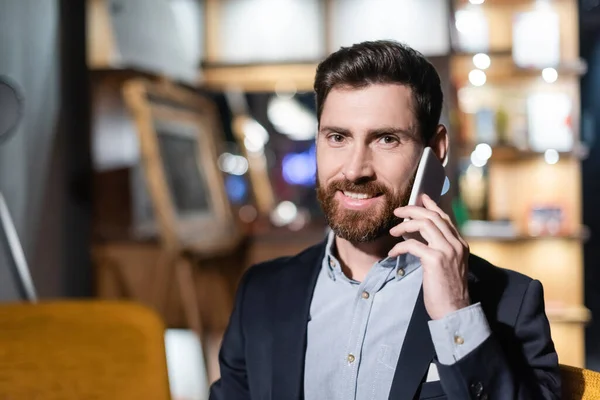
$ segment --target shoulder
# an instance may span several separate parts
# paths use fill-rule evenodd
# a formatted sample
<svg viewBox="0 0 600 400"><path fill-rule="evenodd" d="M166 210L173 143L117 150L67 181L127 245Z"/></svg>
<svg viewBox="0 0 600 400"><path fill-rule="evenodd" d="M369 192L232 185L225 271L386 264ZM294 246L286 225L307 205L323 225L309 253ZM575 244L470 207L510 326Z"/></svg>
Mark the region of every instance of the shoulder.
<svg viewBox="0 0 600 400"><path fill-rule="evenodd" d="M500 320L513 325L516 321L518 313L527 297L527 293L532 288L531 292L535 293L536 301L543 301L543 290L540 282L526 275L510 269L497 267L486 260L472 254L469 259L469 280L470 292L473 300L481 302L488 315L494 315Z"/></svg>
<svg viewBox="0 0 600 400"><path fill-rule="evenodd" d="M306 249L300 253L293 256L277 258L256 264L246 270L237 288L236 303L242 315L253 316L248 320L249 326L259 326L264 323L271 313L283 299L289 298L289 293L296 293L310 287L311 281L322 264L325 246L321 243ZM304 296L296 296L299 298Z"/></svg>
<svg viewBox="0 0 600 400"><path fill-rule="evenodd" d="M243 284L253 286L261 286L273 284L279 280L294 276L298 270L305 270L319 265L324 257L325 247L325 242L320 242L305 249L301 252L295 255L276 258L252 265L246 272L242 281Z"/></svg>
<svg viewBox="0 0 600 400"><path fill-rule="evenodd" d="M469 269L470 277L476 281L484 285L491 285L498 286L498 284L503 283L512 287L528 286L533 279L530 277L524 274L511 269L502 268L494 265L488 261L478 256L471 254L469 258Z"/></svg>

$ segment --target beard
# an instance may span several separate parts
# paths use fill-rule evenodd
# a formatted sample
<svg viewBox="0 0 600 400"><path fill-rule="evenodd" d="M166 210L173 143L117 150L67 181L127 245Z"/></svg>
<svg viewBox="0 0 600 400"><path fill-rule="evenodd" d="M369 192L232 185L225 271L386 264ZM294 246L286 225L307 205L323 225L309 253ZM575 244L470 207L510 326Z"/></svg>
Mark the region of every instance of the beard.
<svg viewBox="0 0 600 400"><path fill-rule="evenodd" d="M323 186L317 177L317 198L325 215L327 221L330 227L337 236L353 243L364 243L374 241L389 234L389 230L401 222L400 218L396 217L393 212L397 208L408 204L412 187L414 183L413 175L407 188L399 194L395 194L390 188L377 181L367 181L363 183L356 183L345 180L332 181L327 187ZM381 196L383 201L366 210L359 211L344 208L335 198L336 191L346 191L366 194L370 197Z"/></svg>

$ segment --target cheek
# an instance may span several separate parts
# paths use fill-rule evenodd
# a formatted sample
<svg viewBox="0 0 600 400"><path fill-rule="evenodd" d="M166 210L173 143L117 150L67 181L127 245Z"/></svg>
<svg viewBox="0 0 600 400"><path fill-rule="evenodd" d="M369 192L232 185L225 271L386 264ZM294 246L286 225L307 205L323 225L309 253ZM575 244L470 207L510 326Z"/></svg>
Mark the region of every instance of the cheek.
<svg viewBox="0 0 600 400"><path fill-rule="evenodd" d="M329 154L327 150L320 149L317 147L316 155L317 169L317 175L319 179L322 183L336 176L340 169L339 162L339 158L334 157Z"/></svg>
<svg viewBox="0 0 600 400"><path fill-rule="evenodd" d="M380 166L378 176L379 180L383 181L393 189L397 193L402 193L407 189L416 171L418 164L418 160L414 160L404 158L399 160L395 160L392 162L388 162Z"/></svg>

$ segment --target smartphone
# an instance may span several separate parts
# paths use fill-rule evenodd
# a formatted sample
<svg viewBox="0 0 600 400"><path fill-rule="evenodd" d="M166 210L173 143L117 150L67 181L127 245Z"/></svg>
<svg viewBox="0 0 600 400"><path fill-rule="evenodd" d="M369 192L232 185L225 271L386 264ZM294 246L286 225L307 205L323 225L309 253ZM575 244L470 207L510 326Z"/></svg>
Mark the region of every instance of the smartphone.
<svg viewBox="0 0 600 400"><path fill-rule="evenodd" d="M421 195L426 194L434 201L438 203L441 197L446 175L444 167L430 147L426 147L421 157L417 170L408 205L422 206ZM403 239L416 239L422 242L427 243L417 231L413 233L407 233L403 235Z"/></svg>

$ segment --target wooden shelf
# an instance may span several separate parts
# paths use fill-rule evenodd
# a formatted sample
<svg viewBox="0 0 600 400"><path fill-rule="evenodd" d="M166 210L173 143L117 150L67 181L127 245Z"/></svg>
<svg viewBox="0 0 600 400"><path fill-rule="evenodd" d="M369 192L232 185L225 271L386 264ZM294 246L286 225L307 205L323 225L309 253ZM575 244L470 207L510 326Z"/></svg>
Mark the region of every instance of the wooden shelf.
<svg viewBox="0 0 600 400"><path fill-rule="evenodd" d="M479 5L480 7L484 7L492 5L495 6L500 6L513 7L516 5L535 5L538 0L485 0L483 4ZM469 0L455 0L454 3L458 6L469 6L470 4ZM573 2L576 0L553 0L552 3L564 3Z"/></svg>
<svg viewBox="0 0 600 400"><path fill-rule="evenodd" d="M512 57L512 49L506 49L502 50L498 49L495 49L485 52L491 59L497 58L508 57ZM470 52L454 49L452 49L451 56L456 57L472 58L474 55L480 52Z"/></svg>
<svg viewBox="0 0 600 400"><path fill-rule="evenodd" d="M497 146L492 148L492 152L491 161L510 161L527 160L533 158L538 158L544 156L544 152L539 152L531 150L524 150L509 146ZM568 152L558 152L560 158L571 158L573 157L578 158L578 154L573 151Z"/></svg>
<svg viewBox="0 0 600 400"><path fill-rule="evenodd" d="M546 313L551 323L586 323L590 321L592 317L590 310L583 306L569 306L571 307L557 308L546 308Z"/></svg>
<svg viewBox="0 0 600 400"><path fill-rule="evenodd" d="M494 83L509 80L538 78L542 79L541 75L543 68L533 67L522 67L515 64L510 49L503 51L494 51L487 53L491 62L489 68L484 70L488 82ZM468 81L468 76L469 72L476 68L472 59L476 53L455 52L452 57L452 74L455 81ZM574 60L563 60L557 65L551 67L557 71L559 80L565 77L579 77L587 72L587 65L584 60L580 59Z"/></svg>
<svg viewBox="0 0 600 400"><path fill-rule="evenodd" d="M557 240L587 241L589 234L586 230L582 230L582 232L570 234L552 235L542 235L538 236L528 235L500 236L489 235L485 236L477 236L473 235L469 236L465 236L465 239L470 242L479 241L492 241L505 243L530 241Z"/></svg>
<svg viewBox="0 0 600 400"><path fill-rule="evenodd" d="M137 67L121 66L89 66L88 71L93 74L133 74L156 78L161 76L155 72L150 70Z"/></svg>
<svg viewBox="0 0 600 400"><path fill-rule="evenodd" d="M120 81L136 78L142 78L149 81L174 83L189 90L198 90L200 87L193 82L183 81L176 78L163 75L161 75L153 71L136 67L93 67L88 69L89 74L92 79L104 80L105 79Z"/></svg>
<svg viewBox="0 0 600 400"><path fill-rule="evenodd" d="M544 158L544 152L522 149L508 145L499 145L497 146L492 146L492 155L489 161L496 162L506 162L525 161L537 158ZM573 151L563 152L558 152L560 159L572 159L572 158L580 160L585 159L588 153L588 147L581 143L575 143ZM463 144L458 146L458 152L461 157L469 157L471 153L475 148L476 144Z"/></svg>
<svg viewBox="0 0 600 400"><path fill-rule="evenodd" d="M505 50L497 50L485 53L490 57L490 69L492 69L495 64L501 65L503 70L507 67L512 72L516 71L524 73L540 73L545 68L533 67L525 67L515 64L513 60L511 49L507 49ZM558 65L548 66L557 70L558 73L580 75L587 73L587 64L585 60L581 58L574 60L561 60ZM456 59L460 59L461 63L468 64L470 63L472 67L469 70L476 68L472 63L472 59L477 53L457 51L452 54Z"/></svg>
<svg viewBox="0 0 600 400"><path fill-rule="evenodd" d="M293 84L298 91L312 91L317 64L316 62L308 62L306 63L297 63L234 65L211 64L203 66L199 83L208 88L221 90L233 87L247 92L274 91L278 85L282 84L286 85Z"/></svg>
<svg viewBox="0 0 600 400"><path fill-rule="evenodd" d="M534 241L568 240L573 241L586 241L589 237L590 233L588 227L583 225L575 229L570 233L562 233L554 235L547 234L537 235L532 235L518 232L515 224L492 221L469 221L462 227L461 232L465 239L470 242L495 242L502 243Z"/></svg>

